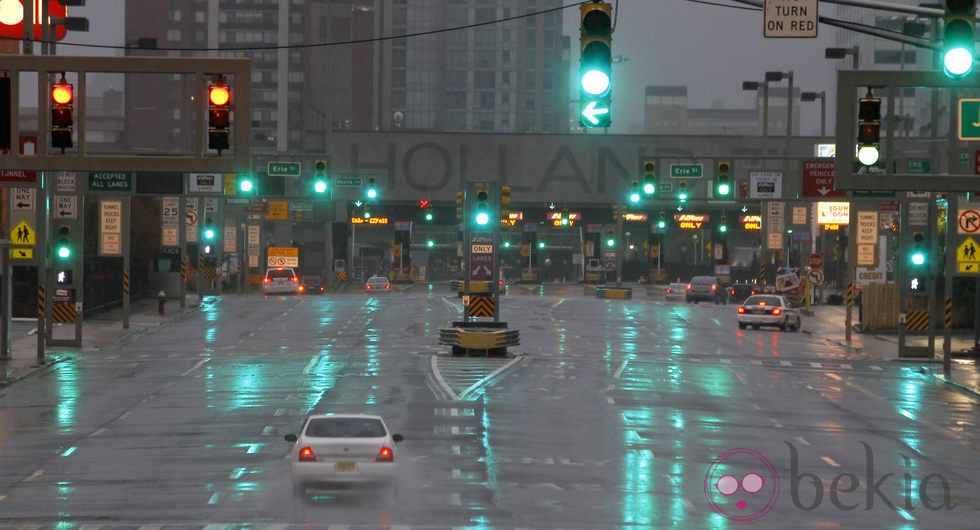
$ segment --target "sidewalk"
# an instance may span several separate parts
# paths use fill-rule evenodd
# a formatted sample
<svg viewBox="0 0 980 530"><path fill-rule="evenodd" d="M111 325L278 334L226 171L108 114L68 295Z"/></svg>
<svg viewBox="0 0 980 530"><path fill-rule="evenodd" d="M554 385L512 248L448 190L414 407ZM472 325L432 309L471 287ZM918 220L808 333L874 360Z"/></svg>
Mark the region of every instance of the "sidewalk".
<svg viewBox="0 0 980 530"><path fill-rule="evenodd" d="M170 319L176 318L184 312L196 310L199 305L198 295L188 295L185 307L181 308L177 300L171 300L166 303L164 316L158 313L158 302L149 298L130 303L129 328L123 328L123 313L121 308L116 309L87 318L82 323L82 347L44 345L44 361L38 361L36 327L32 327L31 333L10 334L10 359L0 359L0 388L26 377L45 366L56 363L78 351L99 349L121 340L127 336L160 326ZM54 339L74 339L74 324L56 324L52 333Z"/></svg>
<svg viewBox="0 0 980 530"><path fill-rule="evenodd" d="M803 317L803 330L813 336L844 347L858 359L877 360L928 365L931 374L964 391L980 397L980 357L974 350L974 337L972 329L966 333L954 331L951 337L950 346L952 360L950 378L945 378L943 371L943 355L944 341L942 330L937 330L934 346L934 355L930 358L898 358L899 343L897 330L887 330L862 332L852 327L851 342L846 341L846 306L817 305L811 307L811 314ZM907 345L927 347L927 336L917 335L905 335ZM857 308L853 308L852 325L857 324Z"/></svg>

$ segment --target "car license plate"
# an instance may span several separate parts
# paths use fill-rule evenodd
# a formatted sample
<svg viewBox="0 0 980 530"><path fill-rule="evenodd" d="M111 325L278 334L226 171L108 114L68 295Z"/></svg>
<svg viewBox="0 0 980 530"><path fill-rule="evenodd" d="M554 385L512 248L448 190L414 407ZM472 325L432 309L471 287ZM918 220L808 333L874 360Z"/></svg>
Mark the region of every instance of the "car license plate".
<svg viewBox="0 0 980 530"><path fill-rule="evenodd" d="M335 469L339 472L357 472L357 462L337 462L335 465Z"/></svg>
<svg viewBox="0 0 980 530"><path fill-rule="evenodd" d="M752 312L755 314L765 314L767 310L763 309L754 309Z"/></svg>

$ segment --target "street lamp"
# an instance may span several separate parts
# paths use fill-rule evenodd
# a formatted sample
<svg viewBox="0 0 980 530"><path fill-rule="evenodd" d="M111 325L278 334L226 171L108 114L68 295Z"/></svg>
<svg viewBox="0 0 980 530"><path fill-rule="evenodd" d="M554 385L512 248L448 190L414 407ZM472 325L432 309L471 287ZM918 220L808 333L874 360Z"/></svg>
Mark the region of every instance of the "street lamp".
<svg viewBox="0 0 980 530"><path fill-rule="evenodd" d="M784 78L788 78L787 109L787 138L792 136L793 98L793 80L794 76L792 71L787 72L767 71L765 74L765 78L766 82L779 82Z"/></svg>
<svg viewBox="0 0 980 530"><path fill-rule="evenodd" d="M819 92L801 92L800 96L801 102L811 102L819 99L821 104L821 117L820 136L825 137L825 101L826 99L824 90Z"/></svg>
<svg viewBox="0 0 980 530"><path fill-rule="evenodd" d="M768 114L768 83L766 82L743 81L742 86L743 90L748 91L753 91L757 92L761 85L763 92L763 97L762 136L767 136Z"/></svg>
<svg viewBox="0 0 980 530"><path fill-rule="evenodd" d="M830 59L842 59L849 55L853 55L853 62L852 69L857 70L859 67L859 46L855 46L851 48L825 48L825 58Z"/></svg>

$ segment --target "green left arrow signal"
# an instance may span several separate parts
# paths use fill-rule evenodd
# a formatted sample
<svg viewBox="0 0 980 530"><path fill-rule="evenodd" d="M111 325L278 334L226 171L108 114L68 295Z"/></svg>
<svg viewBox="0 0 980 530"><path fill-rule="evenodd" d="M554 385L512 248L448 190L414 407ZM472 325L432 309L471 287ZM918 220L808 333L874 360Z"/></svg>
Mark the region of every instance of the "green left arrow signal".
<svg viewBox="0 0 980 530"><path fill-rule="evenodd" d="M581 115L585 125L592 126L592 127L603 126L603 122L608 126L608 120L609 108L604 106L599 106L598 101L590 101L581 112Z"/></svg>

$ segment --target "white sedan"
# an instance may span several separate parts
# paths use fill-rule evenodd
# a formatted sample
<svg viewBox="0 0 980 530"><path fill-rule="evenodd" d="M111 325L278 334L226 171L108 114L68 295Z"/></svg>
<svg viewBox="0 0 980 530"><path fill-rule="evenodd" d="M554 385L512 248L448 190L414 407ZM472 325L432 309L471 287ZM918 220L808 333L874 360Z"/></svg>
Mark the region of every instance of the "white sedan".
<svg viewBox="0 0 980 530"><path fill-rule="evenodd" d="M762 295L753 295L747 298L737 309L737 317L739 329L744 329L749 326L757 329L762 326L775 326L784 331L788 329L795 331L799 331L801 327L801 317L799 311L792 307L786 296L766 294Z"/></svg>
<svg viewBox="0 0 980 530"><path fill-rule="evenodd" d="M289 457L291 463L294 492L303 495L308 488L325 488L355 484L379 484L392 485L398 468L395 444L403 439L402 434L391 434L381 417L375 415L357 414L322 414L308 416L299 434L286 434L284 440L295 443Z"/></svg>

